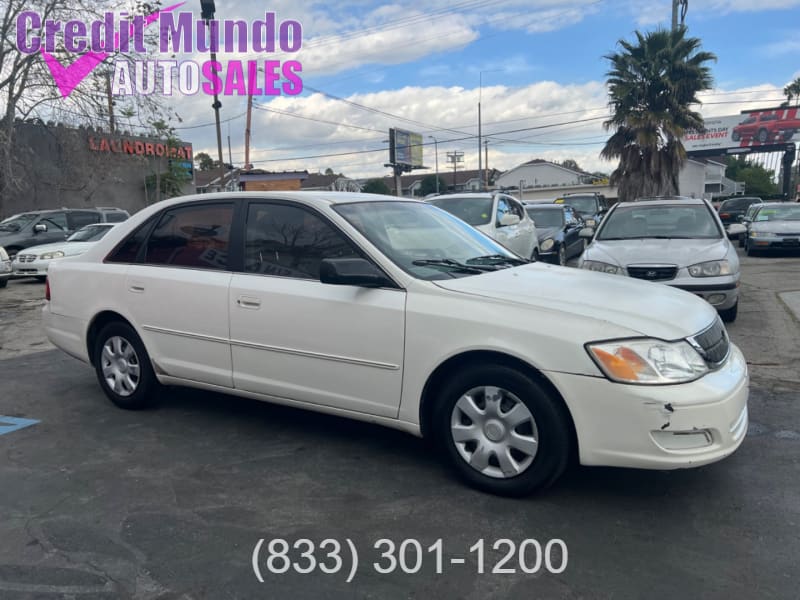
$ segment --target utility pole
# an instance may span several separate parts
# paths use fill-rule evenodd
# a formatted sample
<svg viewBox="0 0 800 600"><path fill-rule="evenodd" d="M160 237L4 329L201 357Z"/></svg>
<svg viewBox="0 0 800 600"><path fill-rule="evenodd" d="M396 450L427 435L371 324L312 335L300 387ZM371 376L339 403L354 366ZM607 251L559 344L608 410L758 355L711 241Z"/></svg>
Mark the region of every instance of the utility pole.
<svg viewBox="0 0 800 600"><path fill-rule="evenodd" d="M213 107L215 114L215 121L218 150L219 170L220 187L223 187L225 176L225 167L223 155L219 108L221 108L221 103L218 98L218 93L214 93L214 100ZM215 4L214 0L200 0L201 8L201 17L205 22L210 34L210 49L211 47L210 59L212 63L216 63L216 53L214 49L217 45L211 30L211 20L213 20L215 12Z"/></svg>
<svg viewBox="0 0 800 600"><path fill-rule="evenodd" d="M435 148L435 166L436 188L436 194L438 195L440 192L439 176L438 163L438 140L433 136L429 135L428 137L434 140Z"/></svg>
<svg viewBox="0 0 800 600"><path fill-rule="evenodd" d="M459 151L447 152L447 160L453 164L453 191L456 192L456 179L458 164L463 163L464 159L464 152Z"/></svg>
<svg viewBox="0 0 800 600"><path fill-rule="evenodd" d="M489 185L489 180L488 173L489 169L488 164L488 140L484 140L485 160L484 159L485 179L485 186L488 191Z"/></svg>
<svg viewBox="0 0 800 600"><path fill-rule="evenodd" d="M481 123L481 110L480 93L479 91L478 114L478 171L479 179L482 179L481 175L482 171L482 165L481 156L482 154L481 149L482 142Z"/></svg>
<svg viewBox="0 0 800 600"><path fill-rule="evenodd" d="M248 93L246 117L245 136L245 147L244 170L247 170L251 169L250 160L250 148L251 126L251 122L253 103L253 97L252 93Z"/></svg>

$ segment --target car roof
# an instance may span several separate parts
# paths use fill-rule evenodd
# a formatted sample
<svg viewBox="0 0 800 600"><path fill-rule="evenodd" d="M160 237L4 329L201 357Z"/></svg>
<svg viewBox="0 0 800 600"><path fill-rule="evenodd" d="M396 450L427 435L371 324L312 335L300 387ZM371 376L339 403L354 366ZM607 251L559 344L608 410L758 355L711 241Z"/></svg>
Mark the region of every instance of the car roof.
<svg viewBox="0 0 800 600"><path fill-rule="evenodd" d="M572 208L568 203L560 204L542 202L540 203L526 203L524 208L533 208L549 210L563 210L564 207Z"/></svg>
<svg viewBox="0 0 800 600"><path fill-rule="evenodd" d="M634 201L617 203L617 205L625 207L630 206L643 206L641 205L654 206L679 205L681 204L690 205L704 205L705 201L701 198L695 198L675 196L670 196L666 197L661 197L650 199L643 199Z"/></svg>
<svg viewBox="0 0 800 600"><path fill-rule="evenodd" d="M792 206L796 204L791 202L766 202L761 204L758 208L760 209L767 208L772 208L784 206Z"/></svg>
<svg viewBox="0 0 800 600"><path fill-rule="evenodd" d="M487 199L492 198L497 194L502 192L462 192L464 193L452 194L442 194L430 198L426 198L425 201L428 202L432 200L444 198L473 198L478 197ZM510 194L503 192L506 195L510 195Z"/></svg>
<svg viewBox="0 0 800 600"><path fill-rule="evenodd" d="M253 199L270 200L295 200L302 203L320 208L338 204L362 202L383 202L387 201L406 202L425 204L422 200L410 198L357 192L318 191L286 191L238 192L219 192L179 196L150 205L148 209L155 207L158 210L179 204L217 200Z"/></svg>

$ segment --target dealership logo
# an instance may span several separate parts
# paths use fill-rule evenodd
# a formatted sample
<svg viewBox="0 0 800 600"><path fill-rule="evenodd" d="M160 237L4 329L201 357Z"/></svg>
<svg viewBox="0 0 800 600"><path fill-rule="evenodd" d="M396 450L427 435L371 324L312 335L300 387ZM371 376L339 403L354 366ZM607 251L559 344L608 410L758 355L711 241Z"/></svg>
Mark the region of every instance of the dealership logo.
<svg viewBox="0 0 800 600"><path fill-rule="evenodd" d="M158 54L217 52L271 54L278 51L291 54L300 50L302 43L302 25L294 20L278 21L275 13L265 12L264 18L248 23L242 20L196 19L191 12L175 12L182 2L149 14L130 17L123 12L118 19L113 12L106 12L102 20L91 21L73 20L63 22L45 18L33 11L23 11L16 20L17 48L24 54L40 53L64 99L99 65L115 55L146 56L145 30L156 24L158 28ZM135 60L116 58L110 87L113 95L148 95L156 93L171 95L176 91L184 95L205 94L271 96L301 94L303 86L300 76L302 64L295 60L210 60L199 62L192 60L164 60L149 57ZM80 57L66 67L53 55L60 46Z"/></svg>

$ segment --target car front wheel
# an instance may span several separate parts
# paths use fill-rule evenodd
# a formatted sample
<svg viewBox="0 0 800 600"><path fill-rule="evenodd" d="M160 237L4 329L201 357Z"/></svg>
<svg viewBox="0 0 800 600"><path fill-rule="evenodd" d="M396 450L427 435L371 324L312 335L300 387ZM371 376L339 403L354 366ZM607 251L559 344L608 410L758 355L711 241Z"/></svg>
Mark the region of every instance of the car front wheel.
<svg viewBox="0 0 800 600"><path fill-rule="evenodd" d="M110 400L120 408L135 410L145 408L153 404L158 384L146 350L140 338L128 324L120 322L107 324L100 332L95 343L94 356L96 373L101 387Z"/></svg>
<svg viewBox="0 0 800 600"><path fill-rule="evenodd" d="M738 299L736 303L728 309L720 310L719 312L721 319L725 322L735 322L738 312Z"/></svg>
<svg viewBox="0 0 800 600"><path fill-rule="evenodd" d="M512 368L496 365L484 365L458 374L442 389L436 427L439 442L454 468L467 483L481 490L500 495L520 496L548 486L562 474L568 462L570 453L570 429L560 401L555 398L538 383L526 375Z"/></svg>
<svg viewBox="0 0 800 600"><path fill-rule="evenodd" d="M563 244L559 247L558 254L558 264L562 266L566 266L567 263L566 250Z"/></svg>

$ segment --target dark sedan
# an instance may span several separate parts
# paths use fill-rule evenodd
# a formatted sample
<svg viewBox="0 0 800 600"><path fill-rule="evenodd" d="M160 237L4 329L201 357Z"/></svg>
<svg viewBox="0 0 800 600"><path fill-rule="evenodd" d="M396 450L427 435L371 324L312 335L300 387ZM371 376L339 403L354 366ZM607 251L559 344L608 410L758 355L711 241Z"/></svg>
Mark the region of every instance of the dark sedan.
<svg viewBox="0 0 800 600"><path fill-rule="evenodd" d="M535 223L537 235L539 239L539 259L556 264L565 265L571 257L581 255L586 245L586 241L578 235L585 225L583 220L575 210L570 206L562 204L529 204L525 206L527 213Z"/></svg>
<svg viewBox="0 0 800 600"><path fill-rule="evenodd" d="M718 211L720 219L727 230L730 225L736 224L741 220L738 218L744 216L750 206L754 204L760 204L764 201L758 197L737 197L727 199L720 204Z"/></svg>
<svg viewBox="0 0 800 600"><path fill-rule="evenodd" d="M753 216L753 220L750 224L748 236L745 242L746 253L750 256L759 251L770 249L800 249L800 204L794 203L766 203L759 207Z"/></svg>

